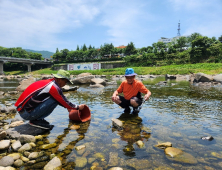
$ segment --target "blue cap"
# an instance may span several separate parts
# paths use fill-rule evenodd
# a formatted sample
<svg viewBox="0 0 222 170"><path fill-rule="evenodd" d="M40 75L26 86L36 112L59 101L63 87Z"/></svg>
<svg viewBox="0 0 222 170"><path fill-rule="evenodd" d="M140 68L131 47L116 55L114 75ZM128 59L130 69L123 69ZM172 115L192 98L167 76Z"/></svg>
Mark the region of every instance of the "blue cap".
<svg viewBox="0 0 222 170"><path fill-rule="evenodd" d="M125 72L125 75L123 76L134 76L138 74L134 73L134 70L131 68L127 68Z"/></svg>

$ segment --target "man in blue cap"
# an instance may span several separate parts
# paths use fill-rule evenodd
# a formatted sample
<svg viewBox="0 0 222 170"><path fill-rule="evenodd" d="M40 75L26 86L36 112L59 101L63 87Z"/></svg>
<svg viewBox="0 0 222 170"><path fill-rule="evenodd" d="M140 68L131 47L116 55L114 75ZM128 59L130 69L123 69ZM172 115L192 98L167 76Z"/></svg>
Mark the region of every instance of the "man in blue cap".
<svg viewBox="0 0 222 170"><path fill-rule="evenodd" d="M131 111L130 106L134 107L133 108L133 113L138 114L138 112L137 108L141 105L143 100L142 97L141 93L144 93L144 100L148 100L151 95L151 92L146 88L142 82L135 79L136 74L137 75L132 68L127 68L125 72L125 77L127 79L123 81L115 92L113 93L112 100L114 102L120 106L125 109L124 112L128 113ZM124 96L120 96L119 93L123 93Z"/></svg>

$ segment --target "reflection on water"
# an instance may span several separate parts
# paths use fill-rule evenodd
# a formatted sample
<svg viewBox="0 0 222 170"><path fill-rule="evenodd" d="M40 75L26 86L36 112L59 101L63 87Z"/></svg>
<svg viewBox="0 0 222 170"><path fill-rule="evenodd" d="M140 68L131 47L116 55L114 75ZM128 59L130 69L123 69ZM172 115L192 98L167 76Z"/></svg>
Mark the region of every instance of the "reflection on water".
<svg viewBox="0 0 222 170"><path fill-rule="evenodd" d="M19 84L18 80L9 80L5 81L1 80L0 83L0 91L7 92L7 91L11 91L15 90L15 89Z"/></svg>
<svg viewBox="0 0 222 170"><path fill-rule="evenodd" d="M168 82L166 86L147 85L147 88L151 90L152 94L152 98L144 104L138 116L127 114L123 114L123 110L111 101L112 92L116 90L117 86L107 86L104 88L91 88L87 86L82 86L75 92L69 92L69 100L77 104L85 103L90 107L92 115L91 121L83 123L72 122L68 118L68 114L67 110L59 106L56 108L50 116L45 119L55 126L52 131L45 135L43 141L37 144L37 150L44 143L56 143L57 146L45 151L49 153L53 153L61 158L64 169L88 169L94 165L101 168L106 169L116 166L126 169L202 169L222 169L222 148L221 144L222 140L221 134L222 124L222 119L221 112L222 108L220 88L206 88L192 86L187 82ZM187 157L180 159L169 159L162 149L155 147L158 143L171 142L173 147L177 148L183 151ZM123 123L123 128L119 129L112 126L112 119L120 119ZM215 137L213 141L202 140L201 136L211 136ZM82 145L86 147L78 152L75 148ZM144 147L139 147L137 141L143 141Z"/></svg>

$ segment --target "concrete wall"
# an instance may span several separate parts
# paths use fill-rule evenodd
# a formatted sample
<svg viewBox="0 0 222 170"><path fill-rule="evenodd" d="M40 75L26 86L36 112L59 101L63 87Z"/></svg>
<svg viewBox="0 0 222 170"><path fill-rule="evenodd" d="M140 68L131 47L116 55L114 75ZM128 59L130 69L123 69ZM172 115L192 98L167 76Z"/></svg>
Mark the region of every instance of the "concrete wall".
<svg viewBox="0 0 222 170"><path fill-rule="evenodd" d="M115 63L101 63L101 69L109 69L123 67L125 66L125 62L117 62ZM63 64L65 65L55 66L53 66L55 71L56 70L62 69L67 70L67 64Z"/></svg>

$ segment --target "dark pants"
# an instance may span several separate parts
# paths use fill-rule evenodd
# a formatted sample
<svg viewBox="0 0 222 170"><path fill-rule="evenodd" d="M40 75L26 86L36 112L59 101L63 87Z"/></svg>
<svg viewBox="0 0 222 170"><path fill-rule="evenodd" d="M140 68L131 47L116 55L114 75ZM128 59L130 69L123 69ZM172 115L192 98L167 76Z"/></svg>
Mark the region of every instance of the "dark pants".
<svg viewBox="0 0 222 170"><path fill-rule="evenodd" d="M21 117L26 120L30 120L43 119L51 114L52 112L58 104L58 103L54 98L50 97L50 98L39 105L32 111L30 113L25 110L21 113L20 114Z"/></svg>
<svg viewBox="0 0 222 170"><path fill-rule="evenodd" d="M121 101L122 102L118 105L122 107L122 108L126 108L132 106L130 103L130 101L132 99L134 99L136 102L136 104L137 102L139 107L142 103L142 99L143 100L141 96L141 93L139 92L136 97L132 97L129 101L128 99L127 101L123 96L119 96L119 97Z"/></svg>

